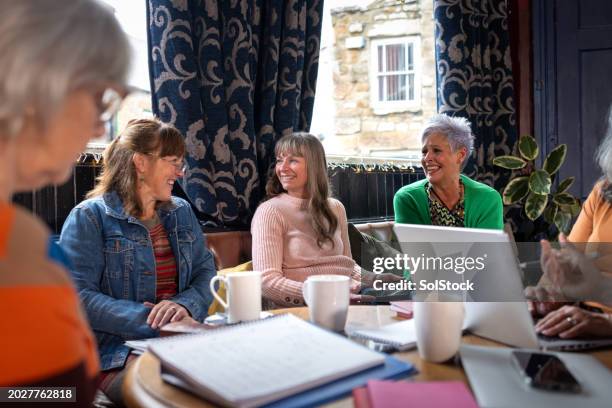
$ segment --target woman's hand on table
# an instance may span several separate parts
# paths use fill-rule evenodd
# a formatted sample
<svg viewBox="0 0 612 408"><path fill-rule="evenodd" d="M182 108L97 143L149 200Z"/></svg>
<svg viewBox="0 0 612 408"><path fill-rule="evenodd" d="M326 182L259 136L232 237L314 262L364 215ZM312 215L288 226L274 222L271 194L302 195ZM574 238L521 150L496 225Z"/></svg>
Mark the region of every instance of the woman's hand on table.
<svg viewBox="0 0 612 408"><path fill-rule="evenodd" d="M157 329L166 324L166 323L182 321L187 318L191 319L190 315L185 307L177 303L167 300L163 300L156 304L149 302L144 302L144 305L152 308L147 318L147 324L151 326L152 329Z"/></svg>
<svg viewBox="0 0 612 408"><path fill-rule="evenodd" d="M372 303L376 300L376 296L357 294L359 293L351 293L349 299L351 304L355 305L356 304L367 304Z"/></svg>
<svg viewBox="0 0 612 408"><path fill-rule="evenodd" d="M400 282L403 278L399 276L392 273L381 273L375 277L374 281L379 281L385 283L391 283Z"/></svg>
<svg viewBox="0 0 612 408"><path fill-rule="evenodd" d="M375 282L378 281L384 283L392 283L401 281L403 277L390 273L376 273L368 271L365 271L362 276L363 285L368 288L373 287Z"/></svg>

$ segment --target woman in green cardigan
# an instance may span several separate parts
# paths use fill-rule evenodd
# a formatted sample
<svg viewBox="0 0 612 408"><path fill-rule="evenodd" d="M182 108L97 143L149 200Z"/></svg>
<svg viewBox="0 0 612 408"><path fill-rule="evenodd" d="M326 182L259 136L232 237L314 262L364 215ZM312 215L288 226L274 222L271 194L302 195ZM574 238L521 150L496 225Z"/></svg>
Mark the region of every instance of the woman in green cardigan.
<svg viewBox="0 0 612 408"><path fill-rule="evenodd" d="M491 187L473 180L460 173L473 149L473 139L470 124L465 118L451 117L439 113L431 118L422 133L422 156L421 163L427 178L401 188L394 196L395 222L402 223L492 229L503 229L503 208L500 194Z"/></svg>

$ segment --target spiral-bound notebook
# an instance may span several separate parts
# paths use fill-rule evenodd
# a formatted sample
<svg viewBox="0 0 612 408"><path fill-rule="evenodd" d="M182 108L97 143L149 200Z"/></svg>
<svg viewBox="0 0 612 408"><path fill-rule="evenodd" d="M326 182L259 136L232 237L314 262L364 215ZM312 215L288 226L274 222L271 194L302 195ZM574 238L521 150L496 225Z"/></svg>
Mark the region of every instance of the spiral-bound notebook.
<svg viewBox="0 0 612 408"><path fill-rule="evenodd" d="M407 350L416 346L416 333L413 319L410 319L378 327L378 328L356 330L350 333L351 338L370 340L387 345L391 346L399 350Z"/></svg>
<svg viewBox="0 0 612 408"><path fill-rule="evenodd" d="M160 359L164 372L171 374L189 386L190 391L204 398L226 406L249 407L263 405L385 363L385 358L382 354L372 351L345 338L312 325L292 315L286 314L258 321L176 338L169 337L151 344L148 349Z"/></svg>

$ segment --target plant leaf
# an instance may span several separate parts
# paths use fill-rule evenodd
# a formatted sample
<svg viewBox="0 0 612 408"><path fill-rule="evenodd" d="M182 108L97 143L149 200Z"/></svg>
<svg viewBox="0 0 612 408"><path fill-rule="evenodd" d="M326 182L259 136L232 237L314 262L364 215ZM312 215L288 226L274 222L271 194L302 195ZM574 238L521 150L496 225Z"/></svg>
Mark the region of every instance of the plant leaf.
<svg viewBox="0 0 612 408"><path fill-rule="evenodd" d="M544 162L543 169L551 175L557 172L565 160L567 151L567 144L561 144L556 148L552 150L546 158Z"/></svg>
<svg viewBox="0 0 612 408"><path fill-rule="evenodd" d="M559 207L562 208L564 212L571 214L572 218L577 216L580 212L581 210L581 206L578 200L577 199L570 205L564 205Z"/></svg>
<svg viewBox="0 0 612 408"><path fill-rule="evenodd" d="M530 175L529 180L529 187L532 192L536 194L550 194L551 180L550 174L543 170L536 170Z"/></svg>
<svg viewBox="0 0 612 408"><path fill-rule="evenodd" d="M504 189L502 196L503 196L503 203L506 205L510 205L524 198L529 192L528 176L519 177L512 180L508 183Z"/></svg>
<svg viewBox="0 0 612 408"><path fill-rule="evenodd" d="M542 195L531 192L527 198L525 205L525 212L528 218L533 221L541 215L545 208L548 202L548 195Z"/></svg>
<svg viewBox="0 0 612 408"><path fill-rule="evenodd" d="M555 216L554 221L555 224L559 230L559 231L564 233L565 234L569 233L571 220L572 217L571 214L561 210L559 210Z"/></svg>
<svg viewBox="0 0 612 408"><path fill-rule="evenodd" d="M557 191L557 194L565 192L569 189L574 182L576 178L572 176L565 179L559 183Z"/></svg>
<svg viewBox="0 0 612 408"><path fill-rule="evenodd" d="M572 217L576 217L580 212L581 211L581 207L580 203L576 198L576 201L570 207L570 212L572 216Z"/></svg>
<svg viewBox="0 0 612 408"><path fill-rule="evenodd" d="M526 166L527 163L522 159L518 157L509 155L506 155L497 157L493 160L493 164L500 167L507 169L512 170L520 169Z"/></svg>
<svg viewBox="0 0 612 408"><path fill-rule="evenodd" d="M518 145L519 151L522 157L526 160L535 160L539 154L539 148L536 141L532 136L528 135L524 135L520 137Z"/></svg>
<svg viewBox="0 0 612 408"><path fill-rule="evenodd" d="M558 210L558 206L554 203L551 203L545 210L543 213L543 216L545 220L548 224L554 224L554 219Z"/></svg>
<svg viewBox="0 0 612 408"><path fill-rule="evenodd" d="M568 193L563 192L565 193L555 194L553 197L553 201L557 204L561 206L569 206L573 205L576 201L575 197Z"/></svg>

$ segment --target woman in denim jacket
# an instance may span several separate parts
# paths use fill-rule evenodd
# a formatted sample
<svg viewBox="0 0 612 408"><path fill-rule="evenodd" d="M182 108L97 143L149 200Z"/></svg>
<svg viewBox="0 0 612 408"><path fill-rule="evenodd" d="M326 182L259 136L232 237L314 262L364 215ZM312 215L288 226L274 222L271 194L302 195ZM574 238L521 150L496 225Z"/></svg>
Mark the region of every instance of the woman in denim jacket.
<svg viewBox="0 0 612 408"><path fill-rule="evenodd" d="M169 322L188 320L202 321L212 299L208 288L210 280L216 273L212 255L207 249L199 224L188 202L170 195L176 178L183 176L185 147L182 135L174 128L157 120L132 120L122 134L109 145L104 154L104 168L96 188L88 194L89 199L74 207L63 227L60 243L72 262L71 272L97 339L103 373L101 388L113 402L121 402L120 388L130 349L123 344L125 340L156 337L160 327Z"/></svg>

